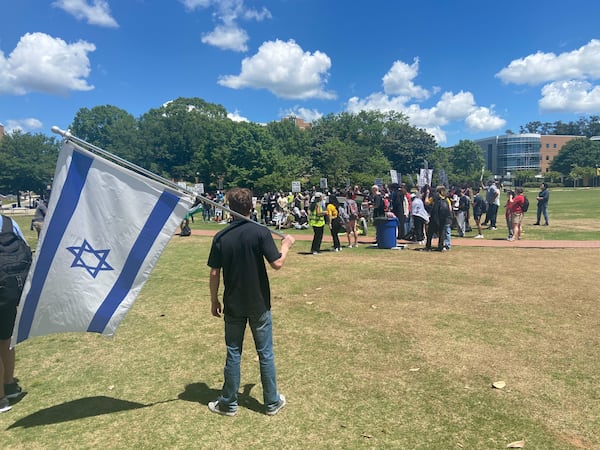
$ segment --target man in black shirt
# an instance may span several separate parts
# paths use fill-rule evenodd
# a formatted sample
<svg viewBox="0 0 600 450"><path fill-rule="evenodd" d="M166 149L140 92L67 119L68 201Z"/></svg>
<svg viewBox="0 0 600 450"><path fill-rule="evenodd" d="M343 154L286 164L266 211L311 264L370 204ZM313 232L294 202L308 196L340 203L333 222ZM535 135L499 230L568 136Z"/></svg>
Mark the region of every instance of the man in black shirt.
<svg viewBox="0 0 600 450"><path fill-rule="evenodd" d="M211 268L210 277L211 311L213 316L220 317L223 311L225 324L225 340L227 351L222 392L218 399L207 404L211 412L231 416L236 415L238 403L238 391L240 383L240 363L246 324L250 325L259 359L264 401L267 415L274 415L286 404L285 397L278 393L272 339L272 325L269 280L264 262L265 258L273 269L278 270L283 266L287 254L296 239L288 235L282 240L281 251L277 249L270 232L267 228L237 217L228 227L221 231L214 237L208 261ZM227 193L228 206L234 211L248 218L252 207L252 192L248 189L234 188ZM218 295L221 274L223 270L224 294L223 292L223 310Z"/></svg>

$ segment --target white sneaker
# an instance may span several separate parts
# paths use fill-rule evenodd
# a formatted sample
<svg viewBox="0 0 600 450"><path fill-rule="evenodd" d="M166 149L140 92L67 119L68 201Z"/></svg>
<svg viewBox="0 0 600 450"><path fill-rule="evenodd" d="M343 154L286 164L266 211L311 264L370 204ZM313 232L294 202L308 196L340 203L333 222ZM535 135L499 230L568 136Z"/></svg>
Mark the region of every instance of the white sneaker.
<svg viewBox="0 0 600 450"><path fill-rule="evenodd" d="M477 235L473 238L477 239L481 239L485 237L484 236L480 234Z"/></svg>
<svg viewBox="0 0 600 450"><path fill-rule="evenodd" d="M221 410L219 401L217 400L218 401L213 401L208 403L208 409L212 412L220 415L229 416L235 416L237 412L236 410L230 411Z"/></svg>
<svg viewBox="0 0 600 450"><path fill-rule="evenodd" d="M275 408L271 410L267 410L266 413L269 416L273 416L277 414L286 404L286 400L284 395L280 394L280 399L278 403Z"/></svg>
<svg viewBox="0 0 600 450"><path fill-rule="evenodd" d="M8 398L6 396L1 398L0 399L0 413L3 413L11 410L12 406L11 408Z"/></svg>

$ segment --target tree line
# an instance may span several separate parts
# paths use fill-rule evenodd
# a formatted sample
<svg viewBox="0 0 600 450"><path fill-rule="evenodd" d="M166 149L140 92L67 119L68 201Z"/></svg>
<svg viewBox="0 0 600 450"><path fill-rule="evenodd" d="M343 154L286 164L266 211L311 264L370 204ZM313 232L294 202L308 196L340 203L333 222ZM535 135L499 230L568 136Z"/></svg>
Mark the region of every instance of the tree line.
<svg viewBox="0 0 600 450"><path fill-rule="evenodd" d="M357 113L330 114L316 120L309 129L299 129L292 120L273 121L265 125L230 120L224 107L196 98L180 98L147 112L136 118L126 111L111 105L79 109L69 129L73 135L166 178L191 183L203 183L207 191L236 186L250 187L257 194L269 191L290 189L292 181L300 181L303 189L318 186L321 178L326 178L329 186L341 187L357 184L369 187L377 177L390 183L390 169L396 170L409 185L415 184L418 171L426 165L434 170L434 184L440 182L439 175L443 169L449 184L478 183L484 161L482 149L472 141L463 140L451 149L439 147L432 135L409 124L407 116L397 112L364 111ZM13 132L0 139L0 193L17 193L23 189L42 193L51 182L60 145L57 139L40 134ZM584 139L574 145L574 151L559 154L551 168L567 176L575 167L585 167L599 155L597 143Z"/></svg>

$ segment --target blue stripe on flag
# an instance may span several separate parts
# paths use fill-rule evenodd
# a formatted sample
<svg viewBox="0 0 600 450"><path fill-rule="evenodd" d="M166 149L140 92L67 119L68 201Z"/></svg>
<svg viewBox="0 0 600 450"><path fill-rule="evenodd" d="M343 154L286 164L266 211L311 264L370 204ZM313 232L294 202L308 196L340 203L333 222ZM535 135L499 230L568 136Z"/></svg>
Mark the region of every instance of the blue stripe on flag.
<svg viewBox="0 0 600 450"><path fill-rule="evenodd" d="M31 279L31 285L24 302L19 323L16 343L20 342L28 338L41 293L57 250L69 223L75 211L93 159L83 154L73 150L71 162L60 195L50 222L45 224L45 235Z"/></svg>
<svg viewBox="0 0 600 450"><path fill-rule="evenodd" d="M98 309L89 326L87 331L92 332L102 333L115 312L129 292L142 266L156 239L179 202L179 197L171 193L163 192L158 200L132 248L126 260L120 275L105 299Z"/></svg>

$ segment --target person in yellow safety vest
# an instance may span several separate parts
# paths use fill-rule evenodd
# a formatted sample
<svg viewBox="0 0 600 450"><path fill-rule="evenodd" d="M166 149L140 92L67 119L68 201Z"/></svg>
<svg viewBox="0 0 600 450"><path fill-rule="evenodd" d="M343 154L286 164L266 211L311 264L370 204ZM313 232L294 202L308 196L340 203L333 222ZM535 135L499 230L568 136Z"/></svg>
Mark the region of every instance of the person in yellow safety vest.
<svg viewBox="0 0 600 450"><path fill-rule="evenodd" d="M320 247L322 242L325 223L325 217L327 213L322 206L322 202L323 196L321 192L316 192L309 206L309 224L312 226L314 235L311 247L311 251L313 255L319 254L321 252Z"/></svg>

